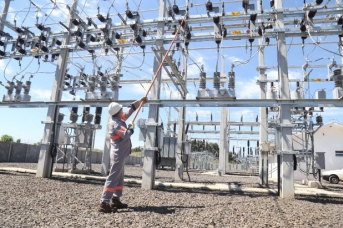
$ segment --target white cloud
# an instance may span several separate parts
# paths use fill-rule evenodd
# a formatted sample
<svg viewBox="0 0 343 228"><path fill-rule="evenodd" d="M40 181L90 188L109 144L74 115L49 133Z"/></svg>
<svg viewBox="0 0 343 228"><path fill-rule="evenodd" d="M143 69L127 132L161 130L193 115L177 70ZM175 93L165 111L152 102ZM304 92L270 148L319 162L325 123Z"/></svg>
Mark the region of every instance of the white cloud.
<svg viewBox="0 0 343 228"><path fill-rule="evenodd" d="M193 93L188 93L186 96L187 99L195 99L196 97L197 96Z"/></svg>
<svg viewBox="0 0 343 228"><path fill-rule="evenodd" d="M289 77L289 79L302 79L303 77L302 73L298 71L290 71L292 70L288 71ZM272 70L267 72L267 78L270 79L274 80L278 79L278 71L276 70Z"/></svg>
<svg viewBox="0 0 343 228"><path fill-rule="evenodd" d="M58 1L57 2L57 6L52 10L51 15L51 16L56 18L57 19L61 21L61 20L65 20L69 14L69 10L67 9L67 5L68 5L65 0L60 0ZM50 14L50 11L49 12Z"/></svg>
<svg viewBox="0 0 343 228"><path fill-rule="evenodd" d="M200 71L199 67L201 68L203 65L206 72L207 67L208 68L206 63L208 59L203 55L200 52L192 51L188 62L187 73L187 77L190 77L199 76Z"/></svg>
<svg viewBox="0 0 343 228"><path fill-rule="evenodd" d="M342 114L342 108L339 108L335 107L333 108L324 108L324 112L321 115L325 117L325 116L328 117L340 117Z"/></svg>
<svg viewBox="0 0 343 228"><path fill-rule="evenodd" d="M242 99L255 99L259 98L260 87L259 86L256 82L257 82L257 77L254 77L253 79L242 81L236 81L236 94L237 98Z"/></svg>
<svg viewBox="0 0 343 228"><path fill-rule="evenodd" d="M132 85L132 89L131 92L130 90L131 94L144 96L149 87L149 84L143 84L143 82L141 86L141 84L136 84Z"/></svg>
<svg viewBox="0 0 343 228"><path fill-rule="evenodd" d="M161 98L164 99L180 99L181 97L180 93L179 92L174 86L170 85L169 84L169 88L166 84L162 84L161 91Z"/></svg>
<svg viewBox="0 0 343 228"><path fill-rule="evenodd" d="M241 110L230 111L230 119L232 119L234 121L240 121L241 116L243 116L243 121L248 121L248 119L252 120L251 119L256 117L257 113L258 110L245 109L241 109Z"/></svg>
<svg viewBox="0 0 343 228"><path fill-rule="evenodd" d="M7 68L6 68L7 62L6 64L5 61L1 60L3 61L0 61L0 71L1 71L0 73L4 74L3 73L4 69L5 71L5 67L6 69L6 70L5 73L7 74L11 74L13 72L11 67L9 63L7 67Z"/></svg>
<svg viewBox="0 0 343 228"><path fill-rule="evenodd" d="M51 94L51 90L47 90L32 88L30 93L32 97L39 99L48 100L50 100Z"/></svg>
<svg viewBox="0 0 343 228"><path fill-rule="evenodd" d="M273 80L279 79L278 78L278 71L274 70L270 70L272 71L268 71L267 74L267 78Z"/></svg>
<svg viewBox="0 0 343 228"><path fill-rule="evenodd" d="M224 55L226 59L232 63L239 62L243 62L244 60L235 56L230 56Z"/></svg>
<svg viewBox="0 0 343 228"><path fill-rule="evenodd" d="M90 0L88 0L84 6L84 3L86 0L83 1L83 2L79 2L79 8L80 6L79 11L81 12L82 8L84 13L85 11L85 14L90 16L94 16L98 14L97 7L94 6L97 6L98 1L96 0L88 1Z"/></svg>
<svg viewBox="0 0 343 228"><path fill-rule="evenodd" d="M212 112L208 110L188 110L186 111L187 115L187 119L195 119L195 118L197 114L199 118L199 122L201 117L202 118L210 119L210 117Z"/></svg>
<svg viewBox="0 0 343 228"><path fill-rule="evenodd" d="M16 17L15 13L12 12L16 11L17 11L17 10L11 7L9 7L7 16L6 20L7 18L7 21L14 22L14 19L18 20L16 21L21 21L20 16L19 18L18 13ZM1 11L2 13L2 10Z"/></svg>

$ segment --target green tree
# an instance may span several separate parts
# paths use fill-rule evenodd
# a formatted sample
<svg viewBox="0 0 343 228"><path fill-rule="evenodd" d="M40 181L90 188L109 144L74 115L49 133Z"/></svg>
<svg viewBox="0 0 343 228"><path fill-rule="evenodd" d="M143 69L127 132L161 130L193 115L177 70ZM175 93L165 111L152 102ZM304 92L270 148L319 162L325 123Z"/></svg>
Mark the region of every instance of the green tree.
<svg viewBox="0 0 343 228"><path fill-rule="evenodd" d="M9 135L5 134L3 136L2 134L0 141L7 142L13 142L13 137Z"/></svg>
<svg viewBox="0 0 343 228"><path fill-rule="evenodd" d="M137 147L132 148L132 152L141 152L141 147L139 146Z"/></svg>
<svg viewBox="0 0 343 228"><path fill-rule="evenodd" d="M20 143L21 141L20 137L19 139L16 140L17 143Z"/></svg>
<svg viewBox="0 0 343 228"><path fill-rule="evenodd" d="M216 143L208 143L204 141L206 140L195 140L195 139L191 141L191 151L199 151L197 152L203 151L207 151L213 154L217 157L219 156L219 145Z"/></svg>

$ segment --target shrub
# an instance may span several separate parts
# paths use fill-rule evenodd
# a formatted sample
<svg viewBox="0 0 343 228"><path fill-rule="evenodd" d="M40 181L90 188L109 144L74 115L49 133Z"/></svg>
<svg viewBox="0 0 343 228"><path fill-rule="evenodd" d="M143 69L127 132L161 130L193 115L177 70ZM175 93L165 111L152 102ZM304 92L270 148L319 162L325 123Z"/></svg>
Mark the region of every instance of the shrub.
<svg viewBox="0 0 343 228"><path fill-rule="evenodd" d="M5 134L6 135L2 135L0 141L7 142L13 142L13 137L9 135Z"/></svg>

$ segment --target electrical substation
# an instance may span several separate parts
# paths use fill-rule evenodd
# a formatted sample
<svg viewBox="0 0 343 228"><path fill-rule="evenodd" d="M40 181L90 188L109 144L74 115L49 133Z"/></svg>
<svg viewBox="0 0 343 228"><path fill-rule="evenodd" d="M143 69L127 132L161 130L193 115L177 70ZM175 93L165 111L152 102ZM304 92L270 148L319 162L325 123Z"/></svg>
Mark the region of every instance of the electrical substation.
<svg viewBox="0 0 343 228"><path fill-rule="evenodd" d="M133 94L138 87L152 84L148 103L144 105L146 118L141 118L139 112L135 130L144 144L142 151L143 157L142 189L154 189L155 171L158 166L171 166L175 172L175 181L184 181L186 169L198 166L210 166L217 158L205 151L191 151L191 140L208 142L213 134L219 146L217 174L223 175L229 172L229 150L233 153L239 163L256 168L262 185L267 186L271 156L276 162L280 198L294 198L294 171L298 161L305 162L307 178L319 172L323 167L324 156L316 152L313 146L313 133L323 125L322 113L329 107L343 107L343 74L342 69L343 37L342 0L325 1L321 0L304 1L299 7L285 7L285 0L262 0L198 1L164 0L152 1L151 9L140 10L135 1L126 1L125 11L116 10L116 1L106 1L107 8L96 6L86 12L84 8L84 1L72 0L62 8L54 0L48 1L42 6L31 0L22 5L23 9L15 9L15 18L8 17L11 4L20 0L4 0L0 22L0 60L6 68L9 63L19 66L8 74L5 67L0 87L2 94L0 107L15 111L19 108L31 109L46 108L47 112L44 127L36 176L50 178L55 161L65 159L66 167L59 171L91 172L91 153L100 130L105 128L104 147L102 158L102 175L106 176L110 166L110 138L106 129L107 107L114 100L126 107L139 97ZM258 109L256 121L230 121L230 111L235 108ZM250 99L241 95L250 93L249 88L237 89L237 82L247 82L247 77L255 75L259 98ZM42 101L33 99L31 89L40 85L49 82L50 100ZM188 116L187 109L197 113L210 108L220 114L218 118L200 119ZM199 64L191 58L192 53L202 53L215 60L210 63ZM303 149L293 149L293 134L304 135ZM234 48L246 54L246 60L228 61ZM55 11L62 11L67 21L49 19ZM289 78L291 69L301 70L301 77ZM178 95L163 96L163 89L168 87ZM82 147L86 152L82 162L75 156ZM310 53L320 49L327 56L313 57ZM161 116L162 110L169 110L169 117L163 122ZM245 141L247 146L234 145L238 141ZM39 68L49 69L54 78ZM170 112L176 112L176 118L171 121ZM82 169L78 170L75 163L83 163ZM190 77L190 66L197 76ZM25 23L26 18L34 20L32 24ZM277 72L277 77L270 77L271 71ZM313 88L318 82L324 89Z"/></svg>

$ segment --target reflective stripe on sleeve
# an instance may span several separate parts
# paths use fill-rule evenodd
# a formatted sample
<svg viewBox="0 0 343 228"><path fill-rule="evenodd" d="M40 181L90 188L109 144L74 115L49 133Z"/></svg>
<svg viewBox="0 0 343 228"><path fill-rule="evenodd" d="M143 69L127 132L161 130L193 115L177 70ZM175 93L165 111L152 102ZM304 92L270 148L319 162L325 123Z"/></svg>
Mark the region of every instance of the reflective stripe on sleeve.
<svg viewBox="0 0 343 228"><path fill-rule="evenodd" d="M126 130L126 128L125 127L121 127L119 131L118 129L118 133L114 136L110 136L110 137L112 140L116 140L120 138L121 138L121 136Z"/></svg>

